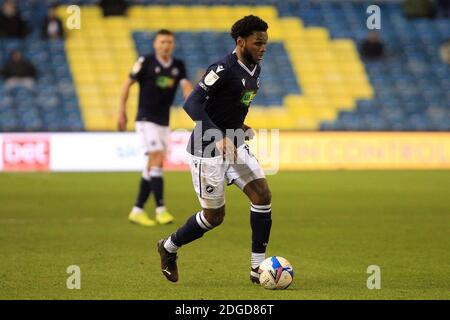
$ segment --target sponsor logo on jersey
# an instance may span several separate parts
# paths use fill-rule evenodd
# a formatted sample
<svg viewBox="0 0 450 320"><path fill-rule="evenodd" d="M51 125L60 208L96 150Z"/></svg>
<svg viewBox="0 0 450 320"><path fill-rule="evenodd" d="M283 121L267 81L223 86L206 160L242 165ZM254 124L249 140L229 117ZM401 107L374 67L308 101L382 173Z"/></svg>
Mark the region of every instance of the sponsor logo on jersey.
<svg viewBox="0 0 450 320"><path fill-rule="evenodd" d="M250 103L252 102L256 95L256 90L245 90L242 95L240 101L243 104L248 107L249 107Z"/></svg>
<svg viewBox="0 0 450 320"><path fill-rule="evenodd" d="M160 76L156 77L156 85L161 88L163 89L172 88L174 85L175 81L173 78L166 76Z"/></svg>
<svg viewBox="0 0 450 320"><path fill-rule="evenodd" d="M219 77L212 69L206 76L204 79L204 83L208 86L210 86L214 84L219 78Z"/></svg>

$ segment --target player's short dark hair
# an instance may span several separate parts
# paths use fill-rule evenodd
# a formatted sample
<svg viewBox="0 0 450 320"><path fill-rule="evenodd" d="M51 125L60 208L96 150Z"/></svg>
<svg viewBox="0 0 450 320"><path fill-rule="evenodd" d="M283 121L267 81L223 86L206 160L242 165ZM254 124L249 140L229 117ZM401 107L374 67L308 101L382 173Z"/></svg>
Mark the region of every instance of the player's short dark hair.
<svg viewBox="0 0 450 320"><path fill-rule="evenodd" d="M252 15L248 15L235 22L232 26L230 36L237 42L238 37L246 38L256 31L261 31L266 32L268 28L268 24L263 20L257 16Z"/></svg>
<svg viewBox="0 0 450 320"><path fill-rule="evenodd" d="M158 35L169 35L174 37L174 33L171 31L167 29L161 29L159 30L155 33L153 41L154 40L156 39Z"/></svg>

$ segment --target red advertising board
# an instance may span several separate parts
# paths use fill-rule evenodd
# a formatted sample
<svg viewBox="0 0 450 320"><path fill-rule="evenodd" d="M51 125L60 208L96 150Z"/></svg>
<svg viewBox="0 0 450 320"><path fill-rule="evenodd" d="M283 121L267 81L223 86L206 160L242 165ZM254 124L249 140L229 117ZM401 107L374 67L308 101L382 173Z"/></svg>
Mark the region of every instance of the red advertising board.
<svg viewBox="0 0 450 320"><path fill-rule="evenodd" d="M49 136L43 135L4 135L2 147L3 155L3 171L44 171L49 170L50 162L50 141Z"/></svg>

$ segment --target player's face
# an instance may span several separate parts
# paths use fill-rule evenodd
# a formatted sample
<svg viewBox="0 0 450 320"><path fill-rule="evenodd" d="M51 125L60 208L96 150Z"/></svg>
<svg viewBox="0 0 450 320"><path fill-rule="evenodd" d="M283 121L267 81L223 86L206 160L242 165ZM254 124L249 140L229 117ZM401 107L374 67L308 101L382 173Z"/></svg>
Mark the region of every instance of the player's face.
<svg viewBox="0 0 450 320"><path fill-rule="evenodd" d="M154 47L155 53L159 56L165 57L169 57L173 55L172 54L175 48L175 41L174 36L170 35L158 35L154 41Z"/></svg>
<svg viewBox="0 0 450 320"><path fill-rule="evenodd" d="M268 36L267 32L258 31L253 33L245 39L244 44L243 52L246 59L254 63L259 63L263 58L266 48L268 40Z"/></svg>

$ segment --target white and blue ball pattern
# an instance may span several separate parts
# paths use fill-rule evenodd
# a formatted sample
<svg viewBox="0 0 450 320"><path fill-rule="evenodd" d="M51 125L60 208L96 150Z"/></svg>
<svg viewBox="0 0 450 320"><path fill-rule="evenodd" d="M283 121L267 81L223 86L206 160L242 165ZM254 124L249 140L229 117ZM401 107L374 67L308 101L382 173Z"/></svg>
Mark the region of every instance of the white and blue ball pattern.
<svg viewBox="0 0 450 320"><path fill-rule="evenodd" d="M260 285L266 289L275 290L281 290L285 289L289 287L293 280L294 274L292 266L285 258L276 256L272 256L272 257L265 259L259 268L260 278Z"/></svg>

